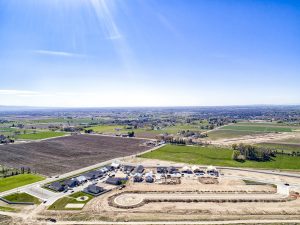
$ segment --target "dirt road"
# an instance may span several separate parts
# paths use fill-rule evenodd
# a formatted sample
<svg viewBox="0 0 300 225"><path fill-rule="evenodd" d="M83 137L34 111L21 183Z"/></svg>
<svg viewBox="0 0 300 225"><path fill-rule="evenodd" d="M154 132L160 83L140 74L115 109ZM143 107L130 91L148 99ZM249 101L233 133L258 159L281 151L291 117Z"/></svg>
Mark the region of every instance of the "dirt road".
<svg viewBox="0 0 300 225"><path fill-rule="evenodd" d="M205 201L214 200L253 200L257 201L272 200L278 200L283 199L288 196L275 193L277 194L253 194L255 193L248 194L236 193L232 194L226 193L210 193L206 194L190 193L181 193L170 193L169 194L165 193L125 193L118 196L114 199L114 203L122 207L133 206L137 205L141 203L146 200L155 201L162 200L171 200L176 201L176 200L180 201L185 200L207 200Z"/></svg>
<svg viewBox="0 0 300 225"><path fill-rule="evenodd" d="M162 222L115 222L93 221L78 221L74 222L70 221L59 221L55 224L64 225L116 225L221 225L242 224L295 224L300 223L300 220L229 220L227 221L180 221L176 222L176 221L172 222L168 221ZM48 224L52 224L54 223L50 223Z"/></svg>

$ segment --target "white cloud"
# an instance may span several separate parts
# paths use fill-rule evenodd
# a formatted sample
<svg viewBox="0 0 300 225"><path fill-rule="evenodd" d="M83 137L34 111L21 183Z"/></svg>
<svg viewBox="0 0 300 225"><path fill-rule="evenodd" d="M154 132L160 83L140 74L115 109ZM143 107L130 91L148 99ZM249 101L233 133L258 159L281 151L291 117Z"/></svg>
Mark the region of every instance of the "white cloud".
<svg viewBox="0 0 300 225"><path fill-rule="evenodd" d="M54 56L67 57L82 57L85 56L81 54L77 54L68 52L58 51L42 50L34 50L34 53L44 55Z"/></svg>
<svg viewBox="0 0 300 225"><path fill-rule="evenodd" d="M0 95L36 95L40 92L33 91L21 90L0 90Z"/></svg>

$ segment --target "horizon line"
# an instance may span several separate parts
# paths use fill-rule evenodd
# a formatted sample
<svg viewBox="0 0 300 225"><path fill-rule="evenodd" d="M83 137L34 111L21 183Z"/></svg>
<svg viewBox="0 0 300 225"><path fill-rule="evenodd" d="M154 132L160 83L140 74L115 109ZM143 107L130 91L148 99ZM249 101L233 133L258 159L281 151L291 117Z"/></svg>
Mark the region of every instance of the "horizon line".
<svg viewBox="0 0 300 225"><path fill-rule="evenodd" d="M152 105L146 106L65 106L67 107L61 106L41 106L21 105L0 105L0 108L34 108L39 109L37 108L44 109L86 109L107 108L184 108L211 107L242 107L269 106L273 107L286 106L300 106L300 103L292 104L284 104L280 103L282 104L241 104L215 105L180 105L160 106L150 106Z"/></svg>

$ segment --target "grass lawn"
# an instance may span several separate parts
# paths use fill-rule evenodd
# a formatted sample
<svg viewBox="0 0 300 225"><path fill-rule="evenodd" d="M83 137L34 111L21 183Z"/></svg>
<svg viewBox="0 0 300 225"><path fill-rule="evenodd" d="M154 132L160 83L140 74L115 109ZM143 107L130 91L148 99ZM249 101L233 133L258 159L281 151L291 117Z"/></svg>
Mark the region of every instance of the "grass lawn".
<svg viewBox="0 0 300 225"><path fill-rule="evenodd" d="M249 180L243 180L246 185L268 185L268 184L260 182Z"/></svg>
<svg viewBox="0 0 300 225"><path fill-rule="evenodd" d="M45 178L39 175L35 174L22 174L18 175L5 178L0 178L0 192L2 192L13 189L19 187L29 184L37 182L45 179Z"/></svg>
<svg viewBox="0 0 300 225"><path fill-rule="evenodd" d="M279 155L272 160L267 162L258 162L254 161L238 162L232 159L233 150L224 148L210 147L195 147L185 146L167 145L159 149L148 153L143 154L141 157L146 158L157 159L178 162L193 164L208 165L222 166L237 167L256 168L275 169L281 169L300 170L300 157L296 157L281 155Z"/></svg>
<svg viewBox="0 0 300 225"><path fill-rule="evenodd" d="M48 209L49 210L82 210L80 209L75 209L77 208L72 209L68 208L66 209L65 207L66 205L71 203L72 204L77 204L75 203L81 204L85 204L90 201L90 200L94 198L94 196L81 192L77 192L73 194L63 198L59 199L51 205ZM76 199L83 196L87 196L89 198L85 201L77 201Z"/></svg>
<svg viewBox="0 0 300 225"><path fill-rule="evenodd" d="M0 211L7 212L16 212L17 210L15 208L3 206L0 206Z"/></svg>
<svg viewBox="0 0 300 225"><path fill-rule="evenodd" d="M7 200L13 202L32 202L36 204L40 204L40 200L37 198L26 193L16 193L3 197Z"/></svg>
<svg viewBox="0 0 300 225"><path fill-rule="evenodd" d="M63 136L67 133L62 132L46 131L42 132L32 133L25 134L21 134L17 136L17 139L23 139L36 140L48 138L55 137Z"/></svg>

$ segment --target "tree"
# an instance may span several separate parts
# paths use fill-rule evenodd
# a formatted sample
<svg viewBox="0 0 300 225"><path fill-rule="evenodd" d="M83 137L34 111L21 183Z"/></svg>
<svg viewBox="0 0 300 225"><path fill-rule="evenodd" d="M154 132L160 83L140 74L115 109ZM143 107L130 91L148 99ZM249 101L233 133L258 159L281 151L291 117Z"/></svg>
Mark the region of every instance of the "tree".
<svg viewBox="0 0 300 225"><path fill-rule="evenodd" d="M234 150L232 155L232 159L235 160L237 160L238 156L241 154L240 151L236 150Z"/></svg>
<svg viewBox="0 0 300 225"><path fill-rule="evenodd" d="M128 136L130 137L134 137L135 135L134 131L130 131L129 133L128 131Z"/></svg>
<svg viewBox="0 0 300 225"><path fill-rule="evenodd" d="M238 145L235 143L233 144L232 145L232 149L237 150L238 148L237 149Z"/></svg>

